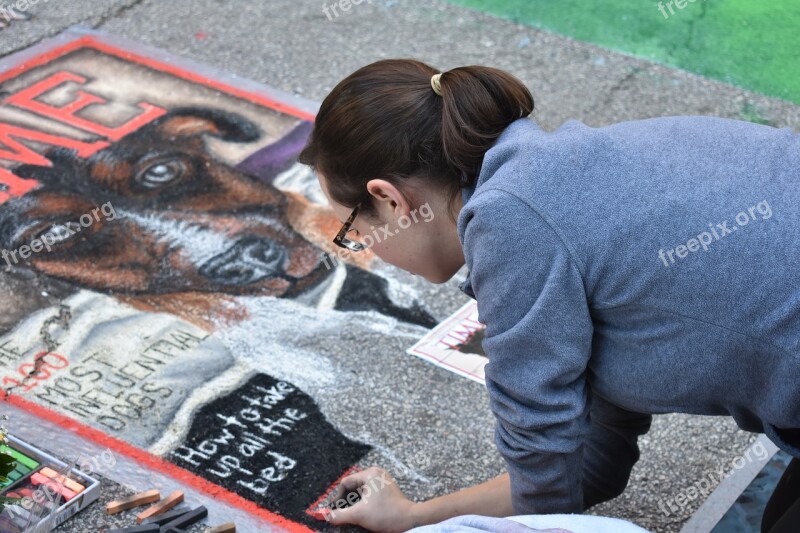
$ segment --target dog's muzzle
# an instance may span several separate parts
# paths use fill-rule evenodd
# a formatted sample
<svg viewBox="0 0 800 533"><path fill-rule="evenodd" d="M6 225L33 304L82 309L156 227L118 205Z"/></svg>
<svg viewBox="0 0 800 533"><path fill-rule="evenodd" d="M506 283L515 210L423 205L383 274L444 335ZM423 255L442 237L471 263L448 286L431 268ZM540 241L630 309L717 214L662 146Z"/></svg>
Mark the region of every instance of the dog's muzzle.
<svg viewBox="0 0 800 533"><path fill-rule="evenodd" d="M200 267L199 274L219 284L239 286L251 284L268 277L284 277L288 255L286 248L269 239L253 236L249 236L239 240L226 251L210 259Z"/></svg>

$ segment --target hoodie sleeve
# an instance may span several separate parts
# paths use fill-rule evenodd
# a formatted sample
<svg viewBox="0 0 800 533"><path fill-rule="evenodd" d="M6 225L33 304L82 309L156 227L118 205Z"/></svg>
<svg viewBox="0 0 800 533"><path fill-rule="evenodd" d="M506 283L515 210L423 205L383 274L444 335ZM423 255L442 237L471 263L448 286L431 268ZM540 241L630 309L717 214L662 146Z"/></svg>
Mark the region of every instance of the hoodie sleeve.
<svg viewBox="0 0 800 533"><path fill-rule="evenodd" d="M483 346L489 360L484 370L491 408L496 418L496 444L507 465L510 476L513 508L517 514L582 513L583 442L588 432L587 370L593 329L581 272L568 248L551 225L529 204L506 190L483 188L465 205L460 230L471 288L475 295L480 321L487 324Z"/></svg>

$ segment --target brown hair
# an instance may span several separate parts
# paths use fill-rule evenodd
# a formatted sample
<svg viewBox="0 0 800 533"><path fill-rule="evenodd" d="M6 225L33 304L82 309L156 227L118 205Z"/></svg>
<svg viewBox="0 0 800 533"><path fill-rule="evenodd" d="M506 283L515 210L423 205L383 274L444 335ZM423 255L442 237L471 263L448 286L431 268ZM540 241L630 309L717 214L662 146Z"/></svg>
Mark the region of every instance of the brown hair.
<svg viewBox="0 0 800 533"><path fill-rule="evenodd" d="M463 66L444 72L440 78L442 97L438 96L431 86L431 77L439 71L422 62L411 59L386 59L364 66L340 82L322 102L308 143L297 159L324 175L331 199L349 208L362 203L361 213L374 217L375 211L365 183L374 178L385 179L399 188L404 180L414 177L429 181L433 186L447 191L451 218L453 205L463 186L473 185L479 174L485 153L509 124L533 112L533 96L519 79L502 70L483 66Z"/></svg>

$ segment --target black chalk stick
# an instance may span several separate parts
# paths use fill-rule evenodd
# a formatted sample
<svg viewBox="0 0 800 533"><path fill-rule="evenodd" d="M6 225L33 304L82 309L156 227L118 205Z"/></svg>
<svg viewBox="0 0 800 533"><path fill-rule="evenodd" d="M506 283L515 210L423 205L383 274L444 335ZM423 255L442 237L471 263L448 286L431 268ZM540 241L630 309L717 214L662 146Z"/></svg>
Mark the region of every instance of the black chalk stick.
<svg viewBox="0 0 800 533"><path fill-rule="evenodd" d="M191 511L161 526L160 533L176 533L177 530L187 528L208 516L208 510L204 506L200 506Z"/></svg>
<svg viewBox="0 0 800 533"><path fill-rule="evenodd" d="M163 525L191 511L188 509L180 509L178 510L174 510L158 515L152 517L145 520L142 524L150 524Z"/></svg>
<svg viewBox="0 0 800 533"><path fill-rule="evenodd" d="M159 533L160 529L157 524L148 524L146 525L142 525L124 528L112 529L108 530L107 533Z"/></svg>
<svg viewBox="0 0 800 533"><path fill-rule="evenodd" d="M335 500L330 501L329 506L332 509L337 509L335 508L343 509L351 506L349 499L351 499L354 501L353 505L361 500L361 496L359 492L354 490L346 493L340 498ZM355 497L351 497L352 493Z"/></svg>

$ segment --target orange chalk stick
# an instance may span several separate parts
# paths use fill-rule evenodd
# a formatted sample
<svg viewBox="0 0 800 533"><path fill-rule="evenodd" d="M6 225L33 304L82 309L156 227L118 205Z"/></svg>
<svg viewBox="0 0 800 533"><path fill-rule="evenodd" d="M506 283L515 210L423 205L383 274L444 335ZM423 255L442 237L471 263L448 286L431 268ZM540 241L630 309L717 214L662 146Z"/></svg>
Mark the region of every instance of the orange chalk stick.
<svg viewBox="0 0 800 533"><path fill-rule="evenodd" d="M234 523L226 523L206 530L205 533L236 533L236 527Z"/></svg>
<svg viewBox="0 0 800 533"><path fill-rule="evenodd" d="M64 501L69 501L75 497L76 493L70 490L63 485L37 472L32 475L30 479L31 483L35 486L44 486L55 493L59 494L64 497Z"/></svg>
<svg viewBox="0 0 800 533"><path fill-rule="evenodd" d="M129 509L158 501L160 498L160 493L156 488L148 491L133 495L126 499L109 502L106 506L106 511L109 515L118 513Z"/></svg>
<svg viewBox="0 0 800 533"><path fill-rule="evenodd" d="M163 513L171 509L184 500L184 493L178 490L162 500L137 515L136 522L140 524L146 519Z"/></svg>
<svg viewBox="0 0 800 533"><path fill-rule="evenodd" d="M40 470L41 474L61 484L70 490L77 494L85 490L85 487L77 482L59 473L48 467L45 467Z"/></svg>

